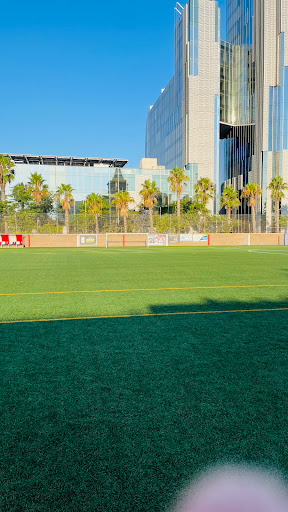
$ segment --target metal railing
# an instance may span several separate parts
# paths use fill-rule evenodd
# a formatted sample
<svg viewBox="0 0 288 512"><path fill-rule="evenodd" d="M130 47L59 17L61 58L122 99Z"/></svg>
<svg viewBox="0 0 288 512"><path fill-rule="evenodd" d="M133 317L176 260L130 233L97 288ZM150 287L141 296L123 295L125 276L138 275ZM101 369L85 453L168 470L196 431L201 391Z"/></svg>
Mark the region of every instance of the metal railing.
<svg viewBox="0 0 288 512"><path fill-rule="evenodd" d="M53 215L27 212L23 211L10 214L0 214L0 233L7 234L19 233L56 234L75 234L116 232L123 232L123 218L115 214L103 214L96 219L95 215L85 214L69 214L69 224L65 226L65 217L61 214ZM174 214L167 214L162 215L155 213L153 217L153 229L155 233L253 233L251 215L240 215L234 216L229 220L226 215L210 216L202 216L198 214L182 213L180 219ZM150 233L150 219L148 213L129 212L127 219L127 232L136 233ZM276 232L275 219L268 223L265 215L258 215L256 221L256 233ZM280 232L288 232L288 216L281 216L280 221Z"/></svg>

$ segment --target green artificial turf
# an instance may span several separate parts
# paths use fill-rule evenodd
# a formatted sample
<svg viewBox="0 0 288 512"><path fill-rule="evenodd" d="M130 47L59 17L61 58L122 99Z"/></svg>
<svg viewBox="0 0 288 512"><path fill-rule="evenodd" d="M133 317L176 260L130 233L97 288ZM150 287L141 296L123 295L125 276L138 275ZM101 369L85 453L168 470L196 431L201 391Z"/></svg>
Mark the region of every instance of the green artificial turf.
<svg viewBox="0 0 288 512"><path fill-rule="evenodd" d="M55 295L0 295L0 313L2 321L100 316L152 314L148 317L114 318L26 323L0 324L1 443L0 470L0 511L56 511L159 512L165 510L181 486L207 465L229 461L250 461L271 466L288 473L287 451L288 379L288 311L275 309L288 307L288 287L245 288L254 285L288 285L288 251L281 247L251 248L202 248L99 249L54 249L0 250L1 270L0 294L66 291L142 289L151 290ZM166 315L166 313L207 312L194 315ZM156 290L183 287L203 287L189 290ZM245 312L208 314L209 311L237 311ZM244 288L203 288L219 286L244 286ZM246 310L267 309L261 312Z"/></svg>

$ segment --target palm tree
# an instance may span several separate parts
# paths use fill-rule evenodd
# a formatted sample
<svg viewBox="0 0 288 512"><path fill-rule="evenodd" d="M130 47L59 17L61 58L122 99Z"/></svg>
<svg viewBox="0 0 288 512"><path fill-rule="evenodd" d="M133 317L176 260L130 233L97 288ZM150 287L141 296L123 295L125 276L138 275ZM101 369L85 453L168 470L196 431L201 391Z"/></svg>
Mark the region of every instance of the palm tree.
<svg viewBox="0 0 288 512"><path fill-rule="evenodd" d="M139 193L143 198L144 202L144 206L149 209L150 223L150 233L152 234L154 230L153 223L153 205L158 202L157 201L156 197L160 192L160 191L155 181L145 180L143 185L142 183L143 188Z"/></svg>
<svg viewBox="0 0 288 512"><path fill-rule="evenodd" d="M251 207L252 217L252 231L256 233L256 204L261 202L262 190L260 187L260 185L255 182L252 183L247 183L247 185L243 188L241 198L247 198L248 200L248 206Z"/></svg>
<svg viewBox="0 0 288 512"><path fill-rule="evenodd" d="M56 192L56 197L57 199L60 203L65 213L65 225L67 234L69 234L69 212L71 207L74 203L74 199L72 194L73 190L74 190L70 184L66 185L65 184L61 184L58 188Z"/></svg>
<svg viewBox="0 0 288 512"><path fill-rule="evenodd" d="M181 211L181 205L180 196L183 191L184 186L187 186L187 181L189 181L189 177L185 175L185 170L182 168L178 168L176 167L171 170L169 175L167 179L168 183L170 183L170 189L172 192L177 194L177 215L180 219Z"/></svg>
<svg viewBox="0 0 288 512"><path fill-rule="evenodd" d="M104 199L100 194L92 193L86 197L86 204L87 210L89 214L95 214L96 231L97 235L99 232L99 224L98 219L100 215L101 217L103 206L104 208Z"/></svg>
<svg viewBox="0 0 288 512"><path fill-rule="evenodd" d="M127 190L125 191L120 191L116 193L115 192L114 198L112 202L115 206L117 211L120 212L120 216L123 217L124 225L124 232L127 233L127 217L129 205L130 203L134 202L134 200L130 195L128 191Z"/></svg>
<svg viewBox="0 0 288 512"><path fill-rule="evenodd" d="M15 166L14 162L9 158L11 157L6 157L2 154L0 154L0 179L1 197L1 201L4 202L6 201L5 187L7 183L10 183L15 177Z"/></svg>
<svg viewBox="0 0 288 512"><path fill-rule="evenodd" d="M288 186L287 183L284 183L283 178L279 176L275 176L271 181L270 185L267 188L271 190L271 197L275 200L276 204L275 217L276 215L276 232L279 233L279 228L280 206L280 200L285 197L284 190L288 190Z"/></svg>
<svg viewBox="0 0 288 512"><path fill-rule="evenodd" d="M2 154L0 154L0 182L1 196L1 200L3 207L3 211L6 212L6 206L7 208L6 199L6 195L5 190L6 184L11 182L15 177L15 166L14 162L9 158L11 157L6 157ZM4 214L4 229L6 234L8 231L8 225L7 218Z"/></svg>
<svg viewBox="0 0 288 512"><path fill-rule="evenodd" d="M223 193L220 199L220 206L226 208L228 220L230 221L231 217L231 213L233 209L238 207L241 203L238 197L238 193L235 188L231 185L229 185L224 188Z"/></svg>
<svg viewBox="0 0 288 512"><path fill-rule="evenodd" d="M204 205L206 207L207 204L209 200L213 198L215 194L215 189L212 182L211 182L209 178L200 178L197 182L194 187L196 193L195 194L196 198L199 203Z"/></svg>
<svg viewBox="0 0 288 512"><path fill-rule="evenodd" d="M30 178L28 184L29 187L31 187L31 195L35 201L37 208L38 208L40 204L43 197L47 197L48 195L48 187L43 178L42 175L35 172L36 173L31 173Z"/></svg>
<svg viewBox="0 0 288 512"><path fill-rule="evenodd" d="M31 195L34 200L36 204L36 208L38 209L43 198L48 196L48 187L45 183L45 181L42 176L42 175L35 172L36 173L31 173L30 178L28 182L28 185L30 189ZM37 226L38 228L40 224L40 220L38 212L37 214Z"/></svg>

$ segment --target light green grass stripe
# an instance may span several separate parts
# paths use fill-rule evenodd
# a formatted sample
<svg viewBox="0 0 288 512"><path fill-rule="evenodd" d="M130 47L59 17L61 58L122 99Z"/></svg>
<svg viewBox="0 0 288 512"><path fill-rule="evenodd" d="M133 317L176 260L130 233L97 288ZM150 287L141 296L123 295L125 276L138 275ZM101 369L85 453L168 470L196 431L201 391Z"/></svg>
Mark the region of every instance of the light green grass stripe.
<svg viewBox="0 0 288 512"><path fill-rule="evenodd" d="M184 312L150 313L137 314L125 315L110 315L102 316L80 317L40 319L28 319L22 320L4 321L0 321L0 324L32 323L47 322L71 321L82 320L116 319L135 318L156 317L173 316L196 315L223 314L234 313L269 312L284 311L288 311L288 308L265 308L261 309L246 309L242 310L202 311Z"/></svg>
<svg viewBox="0 0 288 512"><path fill-rule="evenodd" d="M261 284L259 285L245 285L211 286L175 287L146 288L117 289L91 290L63 291L37 292L28 292L6 293L0 293L0 296L22 296L45 295L72 294L88 294L130 292L162 291L174 291L197 290L220 289L237 289L244 288L242 289L257 288L275 288L288 287L288 284Z"/></svg>

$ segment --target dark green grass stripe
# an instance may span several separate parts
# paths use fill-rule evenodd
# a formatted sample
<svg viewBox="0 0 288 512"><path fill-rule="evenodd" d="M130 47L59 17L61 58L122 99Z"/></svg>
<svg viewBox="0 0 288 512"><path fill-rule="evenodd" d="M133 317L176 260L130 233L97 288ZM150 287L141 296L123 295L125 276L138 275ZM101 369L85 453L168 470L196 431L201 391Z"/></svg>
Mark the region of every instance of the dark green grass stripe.
<svg viewBox="0 0 288 512"><path fill-rule="evenodd" d="M0 324L32 323L43 322L55 322L66 321L89 320L109 319L130 318L136 318L172 316L197 315L221 314L242 313L269 312L284 311L288 311L288 308L262 308L258 309L250 309L228 310L204 311L180 312L151 313L119 315L107 315L99 316L77 317L57 318L41 319L29 319L19 320L5 321L1 321Z"/></svg>

